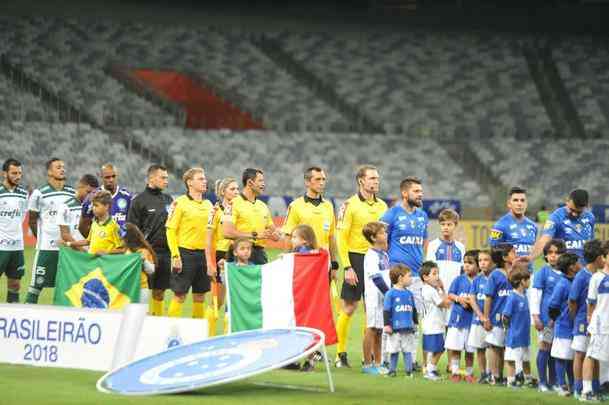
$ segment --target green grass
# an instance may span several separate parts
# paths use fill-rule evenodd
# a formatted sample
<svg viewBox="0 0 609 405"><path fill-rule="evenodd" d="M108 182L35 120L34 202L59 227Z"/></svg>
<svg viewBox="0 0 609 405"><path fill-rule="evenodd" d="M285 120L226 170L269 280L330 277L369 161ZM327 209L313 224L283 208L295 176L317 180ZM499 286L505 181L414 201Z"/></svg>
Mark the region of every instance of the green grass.
<svg viewBox="0 0 609 405"><path fill-rule="evenodd" d="M445 381L435 383L426 381L418 375L411 381L403 377L389 378L363 375L360 370L361 354L361 331L363 319L361 308L355 315L348 346L353 369L332 369L337 393L318 392L254 385L260 382L322 388L326 388L326 375L320 365L315 373L304 373L285 371L275 371L244 381L183 394L152 397L125 397L98 393L95 387L96 381L104 373L75 370L43 368L26 366L0 365L0 404L102 404L199 404L203 402L213 404L309 404L392 404L410 402L421 404L455 403L460 404L478 404L493 401L498 404L551 404L566 403L566 400L551 394L541 394L529 389L515 391L503 388L452 383ZM25 295L31 266L32 250L27 250L26 255L27 273L22 282L22 302ZM47 290L41 296L40 303L51 304L53 291ZM6 289L6 281L0 281L0 299L4 300ZM190 301L185 307L184 314L190 315ZM443 355L439 370L444 370L446 362ZM329 354L332 359L335 353L334 347L329 347ZM170 297L169 293L166 298L167 305Z"/></svg>

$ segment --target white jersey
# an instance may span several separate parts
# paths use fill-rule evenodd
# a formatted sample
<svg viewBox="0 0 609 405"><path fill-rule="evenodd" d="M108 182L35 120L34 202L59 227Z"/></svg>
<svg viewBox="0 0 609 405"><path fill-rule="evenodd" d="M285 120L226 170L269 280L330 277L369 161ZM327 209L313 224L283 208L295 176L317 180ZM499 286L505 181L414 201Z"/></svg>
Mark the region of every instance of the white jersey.
<svg viewBox="0 0 609 405"><path fill-rule="evenodd" d="M0 184L0 251L18 251L24 249L23 224L25 214L27 207L27 191L18 186L11 190L7 189L4 185Z"/></svg>
<svg viewBox="0 0 609 405"><path fill-rule="evenodd" d="M428 335L439 334L445 332L445 313L443 309L438 306L443 300L442 297L437 289L429 285L424 283L422 289L422 294L424 310L422 326L422 330L423 334Z"/></svg>
<svg viewBox="0 0 609 405"><path fill-rule="evenodd" d="M592 277L589 286L587 299L589 303L595 303L595 308L592 315L588 330L591 334L609 334L609 275L603 271L598 271Z"/></svg>
<svg viewBox="0 0 609 405"><path fill-rule="evenodd" d="M30 197L28 210L38 212L39 216L37 226L37 241L36 248L39 250L58 250L58 241L60 237L59 227L57 223L58 215L58 211L61 205L67 202L75 196L75 190L71 187L65 185L63 189L57 190L48 184L33 191Z"/></svg>
<svg viewBox="0 0 609 405"><path fill-rule="evenodd" d="M365 280L364 282L365 298L366 305L378 306L382 309L384 296L377 286L374 281L375 278L379 278L384 282L388 289L392 288L389 276L389 258L387 252L369 248L364 257L364 270Z"/></svg>
<svg viewBox="0 0 609 405"><path fill-rule="evenodd" d="M67 202L60 205L58 212L57 225L60 226L65 226L69 227L71 235L74 240L81 240L85 239L79 231L78 226L80 221L82 210L82 205L77 199L73 198Z"/></svg>
<svg viewBox="0 0 609 405"><path fill-rule="evenodd" d="M426 260L429 261L433 261L438 265L440 281L441 280L445 291L448 291L453 281L461 274L465 252L465 247L461 242L457 241L448 242L438 238L430 241L427 249Z"/></svg>

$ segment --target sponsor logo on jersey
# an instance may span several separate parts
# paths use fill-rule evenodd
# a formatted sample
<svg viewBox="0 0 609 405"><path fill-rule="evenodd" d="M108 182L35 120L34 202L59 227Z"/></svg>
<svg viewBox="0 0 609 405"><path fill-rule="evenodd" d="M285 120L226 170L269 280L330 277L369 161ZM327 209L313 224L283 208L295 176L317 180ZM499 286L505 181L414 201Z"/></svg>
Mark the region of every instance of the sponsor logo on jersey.
<svg viewBox="0 0 609 405"><path fill-rule="evenodd" d="M119 209L123 210L127 207L128 203L126 199L122 198L119 198L117 201L117 205Z"/></svg>
<svg viewBox="0 0 609 405"><path fill-rule="evenodd" d="M569 249L573 250L578 249L583 249L583 248L585 241L581 240L574 240L570 241L565 241L566 248Z"/></svg>
<svg viewBox="0 0 609 405"><path fill-rule="evenodd" d="M403 236L399 238L399 243L403 245L409 244L412 245L423 245L424 238L419 236Z"/></svg>
<svg viewBox="0 0 609 405"><path fill-rule="evenodd" d="M121 212L113 215L113 219L117 222L122 222L126 220L126 214Z"/></svg>
<svg viewBox="0 0 609 405"><path fill-rule="evenodd" d="M401 304L395 306L395 312L412 312L413 310L412 306L407 304Z"/></svg>
<svg viewBox="0 0 609 405"><path fill-rule="evenodd" d="M555 223L553 221L547 220L544 225L544 229L550 229L554 227Z"/></svg>
<svg viewBox="0 0 609 405"><path fill-rule="evenodd" d="M12 247L17 245L20 241L19 240L4 238L6 239L0 239L0 246L7 247Z"/></svg>
<svg viewBox="0 0 609 405"><path fill-rule="evenodd" d="M500 297L506 297L510 295L511 294L511 290L499 290L497 294L499 298Z"/></svg>
<svg viewBox="0 0 609 405"><path fill-rule="evenodd" d="M0 210L0 217L8 218L10 219L14 219L20 217L20 210L16 208L14 209L4 210Z"/></svg>
<svg viewBox="0 0 609 405"><path fill-rule="evenodd" d="M496 239L497 240L501 238L503 234L503 232L499 230L495 229L491 229L491 230L490 234L492 239Z"/></svg>

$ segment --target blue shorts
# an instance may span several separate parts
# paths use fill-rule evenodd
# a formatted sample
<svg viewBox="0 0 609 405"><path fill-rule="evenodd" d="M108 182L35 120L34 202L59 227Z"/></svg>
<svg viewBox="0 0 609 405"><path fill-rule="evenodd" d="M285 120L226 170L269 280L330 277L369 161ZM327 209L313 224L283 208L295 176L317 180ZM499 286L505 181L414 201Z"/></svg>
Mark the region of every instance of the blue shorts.
<svg viewBox="0 0 609 405"><path fill-rule="evenodd" d="M439 353L444 352L444 334L435 334L433 335L423 335L423 351L433 353Z"/></svg>

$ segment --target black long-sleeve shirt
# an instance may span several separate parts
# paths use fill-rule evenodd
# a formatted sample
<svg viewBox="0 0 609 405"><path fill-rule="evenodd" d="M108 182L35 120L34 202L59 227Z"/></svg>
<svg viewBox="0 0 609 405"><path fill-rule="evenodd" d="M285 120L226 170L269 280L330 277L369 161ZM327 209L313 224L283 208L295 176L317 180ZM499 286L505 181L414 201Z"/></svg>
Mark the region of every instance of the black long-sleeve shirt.
<svg viewBox="0 0 609 405"><path fill-rule="evenodd" d="M165 226L167 219L173 200L171 196L162 192L161 190L147 187L144 191L136 196L132 201L127 217L127 221L138 226L143 233L147 240L155 250L168 250Z"/></svg>

